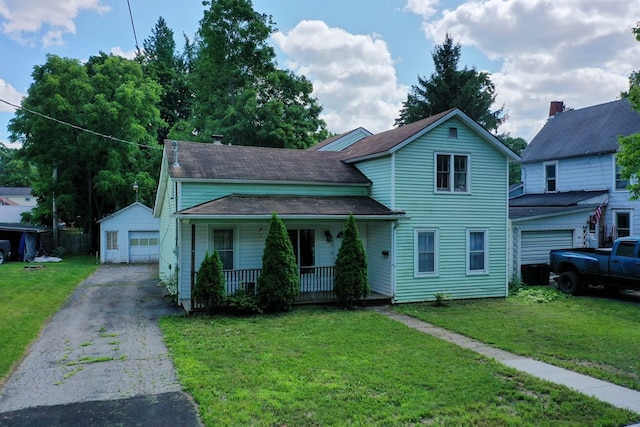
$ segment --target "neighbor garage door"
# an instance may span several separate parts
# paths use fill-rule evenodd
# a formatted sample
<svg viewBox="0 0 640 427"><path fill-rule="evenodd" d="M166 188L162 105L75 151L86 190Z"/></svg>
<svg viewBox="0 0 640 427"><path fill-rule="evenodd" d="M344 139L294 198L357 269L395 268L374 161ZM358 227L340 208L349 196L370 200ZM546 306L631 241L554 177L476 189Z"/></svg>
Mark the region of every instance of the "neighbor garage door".
<svg viewBox="0 0 640 427"><path fill-rule="evenodd" d="M521 231L521 265L536 264L549 264L549 253L551 249L573 248L574 244L573 235L573 230L552 230L548 231Z"/></svg>
<svg viewBox="0 0 640 427"><path fill-rule="evenodd" d="M132 263L140 263L157 262L159 259L159 231L129 231L129 261Z"/></svg>

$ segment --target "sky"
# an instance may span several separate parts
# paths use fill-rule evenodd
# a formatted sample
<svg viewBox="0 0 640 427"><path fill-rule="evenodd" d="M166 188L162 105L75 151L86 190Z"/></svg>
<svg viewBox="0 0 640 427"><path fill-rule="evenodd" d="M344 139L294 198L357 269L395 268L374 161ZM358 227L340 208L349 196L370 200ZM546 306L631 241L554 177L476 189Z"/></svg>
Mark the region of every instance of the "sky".
<svg viewBox="0 0 640 427"><path fill-rule="evenodd" d="M630 29L640 20L640 1L629 0L253 0L254 10L271 16L277 30L269 40L277 53L278 65L308 78L314 84L314 94L324 108L322 115L330 132L341 133L361 126L374 133L391 129L410 88L417 83L419 76L428 78L433 72L432 52L435 46L441 45L447 33L462 46L460 65L489 73L497 94L494 110L503 106L509 117L498 131L530 141L546 122L550 101L562 101L570 108L578 109L615 100L628 88L628 77L633 70L640 70L640 42L636 41ZM197 0L129 0L131 15L126 0L0 0L0 99L18 105L32 82L33 66L45 64L47 53L83 60L102 52L131 57L149 36L159 17L163 17L174 32L178 48L183 46L183 35L194 38L205 7ZM9 142L8 123L15 113L13 108L0 101L0 142Z"/></svg>

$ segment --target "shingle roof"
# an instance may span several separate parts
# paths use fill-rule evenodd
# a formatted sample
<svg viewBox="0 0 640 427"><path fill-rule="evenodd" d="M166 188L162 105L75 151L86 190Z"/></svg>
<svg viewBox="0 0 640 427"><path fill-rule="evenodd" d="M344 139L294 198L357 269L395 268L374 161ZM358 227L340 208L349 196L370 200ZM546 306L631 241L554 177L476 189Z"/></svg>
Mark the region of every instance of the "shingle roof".
<svg viewBox="0 0 640 427"><path fill-rule="evenodd" d="M274 211L280 216L284 215L317 216L345 216L351 213L355 216L401 216L405 212L393 211L368 196L285 196L263 195L245 195L233 194L179 211L178 215L229 216L270 216Z"/></svg>
<svg viewBox="0 0 640 427"><path fill-rule="evenodd" d="M402 143L450 113L456 109L451 109L435 115L406 125L367 137L359 141L342 151L344 159L347 160L365 157L388 152L397 145Z"/></svg>
<svg viewBox="0 0 640 427"><path fill-rule="evenodd" d="M626 136L640 132L640 113L634 110L627 99L623 99L590 107L558 113L548 121L521 154L521 163L527 163L598 154L616 152L618 148L618 136Z"/></svg>
<svg viewBox="0 0 640 427"><path fill-rule="evenodd" d="M174 153L172 149L172 141L165 141L165 152L171 177L179 179L226 180L306 182L337 184L370 184L368 178L354 167L341 161L343 155L338 152L319 152L300 150L245 146L236 146L189 142L177 142L179 167L174 165Z"/></svg>
<svg viewBox="0 0 640 427"><path fill-rule="evenodd" d="M538 194L526 194L509 200L509 218L512 220L572 212L578 210L582 210L593 209L598 204L588 204L589 200L607 194L608 190L600 190L598 191L575 191L554 193Z"/></svg>
<svg viewBox="0 0 640 427"><path fill-rule="evenodd" d="M29 187L0 187L0 195L5 196L31 196L31 188Z"/></svg>

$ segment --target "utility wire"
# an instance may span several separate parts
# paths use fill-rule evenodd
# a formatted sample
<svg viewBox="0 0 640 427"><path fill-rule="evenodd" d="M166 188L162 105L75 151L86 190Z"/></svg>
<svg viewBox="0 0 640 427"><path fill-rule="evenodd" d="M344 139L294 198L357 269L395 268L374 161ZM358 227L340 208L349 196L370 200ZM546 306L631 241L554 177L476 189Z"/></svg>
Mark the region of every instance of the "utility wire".
<svg viewBox="0 0 640 427"><path fill-rule="evenodd" d="M134 22L132 11L130 3L130 0L127 0L128 8L130 16L131 23L134 37L135 45L138 55L142 54L141 53L138 43L138 41L135 27Z"/></svg>
<svg viewBox="0 0 640 427"><path fill-rule="evenodd" d="M80 131L85 132L107 139L119 142L122 142L130 145L154 149L161 149L161 147L138 143L133 142L125 140L109 135L104 134L94 131L69 123L44 114L12 103L0 98L0 102L4 103L17 109L19 109L38 116L51 121L67 126Z"/></svg>

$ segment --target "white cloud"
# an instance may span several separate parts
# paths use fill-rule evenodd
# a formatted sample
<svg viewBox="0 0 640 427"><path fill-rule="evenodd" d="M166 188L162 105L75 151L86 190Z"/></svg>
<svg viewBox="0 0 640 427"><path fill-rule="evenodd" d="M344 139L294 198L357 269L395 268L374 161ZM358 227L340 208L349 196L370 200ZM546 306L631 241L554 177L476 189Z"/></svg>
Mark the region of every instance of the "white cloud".
<svg viewBox="0 0 640 427"><path fill-rule="evenodd" d="M120 46L116 46L110 50L110 53L114 55L122 57L126 59L134 59L136 56L136 50L124 51Z"/></svg>
<svg viewBox="0 0 640 427"><path fill-rule="evenodd" d="M82 10L90 10L100 13L107 12L110 8L100 3L101 0L66 0L62 1L42 0L0 0L0 19L2 32L12 38L24 43L32 43L36 32L40 38L40 43L45 46L59 45L63 43L63 35L68 33L75 34L76 28L74 20Z"/></svg>
<svg viewBox="0 0 640 427"><path fill-rule="evenodd" d="M630 32L640 15L640 2L624 0L603 1L599 0L473 0L463 3L453 10L446 10L436 19L424 22L424 30L427 37L440 43L447 31L456 42L475 47L488 57L502 62L501 70L493 73L491 79L495 83L499 104L504 104L511 117L499 131L510 131L513 136L522 136L529 141L545 122L550 100L560 100L570 107L581 108L613 100L628 87L628 75L634 70L640 69L640 45Z"/></svg>
<svg viewBox="0 0 640 427"><path fill-rule="evenodd" d="M437 12L438 0L407 0L407 5L402 9L406 12L410 12L421 16L427 18L433 15Z"/></svg>
<svg viewBox="0 0 640 427"><path fill-rule="evenodd" d="M0 79L0 99L1 99L15 105L20 105L22 98L22 94L12 86L2 79ZM11 113L15 112L15 108L9 105L4 102L0 102L0 112Z"/></svg>
<svg viewBox="0 0 640 427"><path fill-rule="evenodd" d="M332 28L322 21L301 21L297 26L288 32L276 32L273 36L274 43L288 56L287 66L299 74L305 75L314 84L314 94L324 108L323 115L330 131L339 133L362 126L374 133L392 128L402 103L406 98L408 88L398 83L392 58L385 42L375 35L355 35L339 28Z"/></svg>

